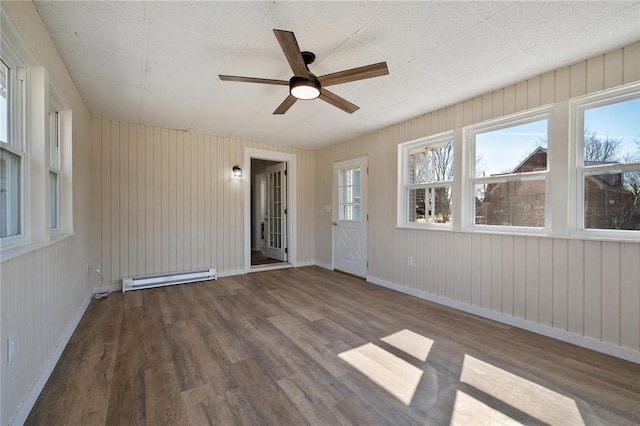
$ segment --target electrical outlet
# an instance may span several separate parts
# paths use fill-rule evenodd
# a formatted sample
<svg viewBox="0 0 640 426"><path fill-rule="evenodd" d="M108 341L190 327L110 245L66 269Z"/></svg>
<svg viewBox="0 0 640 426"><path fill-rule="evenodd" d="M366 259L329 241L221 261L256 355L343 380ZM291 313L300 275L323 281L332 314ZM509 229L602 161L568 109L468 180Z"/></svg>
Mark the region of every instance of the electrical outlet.
<svg viewBox="0 0 640 426"><path fill-rule="evenodd" d="M8 338L7 343L7 363L11 363L15 357L15 352L16 346L15 337L16 336L12 335Z"/></svg>
<svg viewBox="0 0 640 426"><path fill-rule="evenodd" d="M408 257L408 266L413 266L413 257Z"/></svg>

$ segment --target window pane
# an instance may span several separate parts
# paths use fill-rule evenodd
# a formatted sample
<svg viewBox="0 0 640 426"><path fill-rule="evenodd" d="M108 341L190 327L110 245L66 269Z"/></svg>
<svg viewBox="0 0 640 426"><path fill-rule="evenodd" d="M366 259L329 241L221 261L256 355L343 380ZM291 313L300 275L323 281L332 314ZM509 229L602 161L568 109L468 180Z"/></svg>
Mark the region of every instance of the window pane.
<svg viewBox="0 0 640 426"><path fill-rule="evenodd" d="M545 180L533 180L531 181L517 181L475 185L475 191L476 197L475 202L475 224L489 225L543 227L545 223Z"/></svg>
<svg viewBox="0 0 640 426"><path fill-rule="evenodd" d="M339 213L339 220L344 221L361 221L361 206L358 204L352 204L348 205L341 205Z"/></svg>
<svg viewBox="0 0 640 426"><path fill-rule="evenodd" d="M59 144L58 121L58 112L49 112L49 136L50 158L50 167L57 169L59 166Z"/></svg>
<svg viewBox="0 0 640 426"><path fill-rule="evenodd" d="M21 162L21 157L0 148L0 237L6 237L20 234L21 230L21 215L20 178L21 174L20 170Z"/></svg>
<svg viewBox="0 0 640 426"><path fill-rule="evenodd" d="M408 176L409 184L415 184L445 181L449 181L453 179L453 140L444 143L427 145L412 149L409 152Z"/></svg>
<svg viewBox="0 0 640 426"><path fill-rule="evenodd" d="M548 119L541 120L475 135L475 176L479 177L530 172L542 170L547 170L547 135Z"/></svg>
<svg viewBox="0 0 640 426"><path fill-rule="evenodd" d="M50 228L54 229L58 227L58 174L53 172L49 172L50 188Z"/></svg>
<svg viewBox="0 0 640 426"><path fill-rule="evenodd" d="M640 99L626 101L585 110L584 115L584 166L594 165L620 163L640 162Z"/></svg>
<svg viewBox="0 0 640 426"><path fill-rule="evenodd" d="M339 196L339 206L338 219L342 221L361 221L361 209L360 204L361 200L360 195L361 189L361 171L359 167L355 169L341 170L339 174L339 186L338 190Z"/></svg>
<svg viewBox="0 0 640 426"><path fill-rule="evenodd" d="M9 68L4 63L0 61L0 141L8 143L8 129L9 119L8 98Z"/></svg>
<svg viewBox="0 0 640 426"><path fill-rule="evenodd" d="M409 202L408 221L413 222L422 223L426 222L451 224L451 187L432 187L430 188L409 189Z"/></svg>
<svg viewBox="0 0 640 426"><path fill-rule="evenodd" d="M633 171L620 173L615 172L584 176L584 226L588 229L640 230L640 169Z"/></svg>

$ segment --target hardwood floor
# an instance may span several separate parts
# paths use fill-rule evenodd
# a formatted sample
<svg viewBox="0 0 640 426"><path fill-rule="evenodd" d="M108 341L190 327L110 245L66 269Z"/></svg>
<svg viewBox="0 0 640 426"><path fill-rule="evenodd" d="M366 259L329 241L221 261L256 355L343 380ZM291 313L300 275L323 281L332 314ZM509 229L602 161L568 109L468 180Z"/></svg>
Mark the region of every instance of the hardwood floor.
<svg viewBox="0 0 640 426"><path fill-rule="evenodd" d="M222 278L217 281L113 294L107 299L93 300L25 424L32 425L203 425L248 424L271 425L336 424L496 424L516 421L527 424L640 424L640 365L634 364L385 289L344 274L308 267Z"/></svg>

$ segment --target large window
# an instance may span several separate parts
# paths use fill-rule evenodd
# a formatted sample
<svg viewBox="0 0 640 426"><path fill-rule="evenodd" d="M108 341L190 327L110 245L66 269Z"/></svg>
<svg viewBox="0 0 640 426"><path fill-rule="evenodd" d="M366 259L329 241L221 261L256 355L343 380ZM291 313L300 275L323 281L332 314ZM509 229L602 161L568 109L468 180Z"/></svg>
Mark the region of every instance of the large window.
<svg viewBox="0 0 640 426"><path fill-rule="evenodd" d="M479 228L486 227L507 227L511 230L525 227L529 232L534 228L547 228L547 201L548 149L548 131L549 123L548 114L539 113L486 125L481 125L471 129L469 133L471 169L469 194L473 213L473 225Z"/></svg>
<svg viewBox="0 0 640 426"><path fill-rule="evenodd" d="M402 206L399 216L399 226L407 225L442 226L451 227L451 217L452 185L454 173L454 145L452 133L449 133L433 137L400 145L399 149L401 175L401 185L399 205Z"/></svg>
<svg viewBox="0 0 640 426"><path fill-rule="evenodd" d="M578 209L578 229L583 231L618 234L630 231L640 231L640 88L601 94L576 103L574 112L577 122L576 130L578 163L577 167Z"/></svg>
<svg viewBox="0 0 640 426"><path fill-rule="evenodd" d="M0 238L7 239L21 235L23 231L23 184L24 152L23 129L24 83L24 68L13 52L3 43L0 61Z"/></svg>

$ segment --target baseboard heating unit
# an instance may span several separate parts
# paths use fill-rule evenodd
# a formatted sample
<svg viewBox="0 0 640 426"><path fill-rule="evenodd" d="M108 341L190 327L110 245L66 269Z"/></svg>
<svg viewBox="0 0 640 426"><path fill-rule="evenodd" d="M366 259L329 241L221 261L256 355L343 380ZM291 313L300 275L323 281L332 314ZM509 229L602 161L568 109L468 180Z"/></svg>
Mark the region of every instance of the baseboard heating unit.
<svg viewBox="0 0 640 426"><path fill-rule="evenodd" d="M122 292L127 292L127 291L151 288L180 284L197 282L211 280L217 280L216 268L179 272L164 274L133 277L128 277L123 279Z"/></svg>

